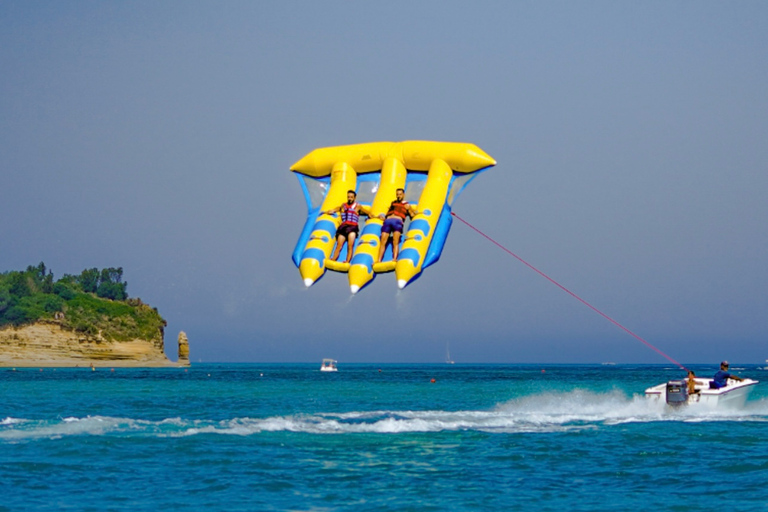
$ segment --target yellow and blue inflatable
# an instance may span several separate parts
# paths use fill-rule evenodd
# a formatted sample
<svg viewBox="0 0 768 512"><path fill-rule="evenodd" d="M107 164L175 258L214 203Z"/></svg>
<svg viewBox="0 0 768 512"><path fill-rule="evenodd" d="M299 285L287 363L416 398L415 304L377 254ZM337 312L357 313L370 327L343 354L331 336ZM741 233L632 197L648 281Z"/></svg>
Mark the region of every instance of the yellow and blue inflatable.
<svg viewBox="0 0 768 512"><path fill-rule="evenodd" d="M474 144L430 141L405 141L401 142L377 142L315 149L289 168L299 177L308 208L307 220L292 255L307 288L322 277L327 269L348 273L350 288L353 294L371 282L377 273L395 271L398 285L401 289L418 277L424 269L438 260L452 223L451 203L474 177L496 164L495 160ZM337 262L329 259L336 243L335 233L341 219L324 213L346 202L347 190L356 190L358 203L370 209L371 214L356 241L351 262L344 264L346 245ZM406 190L406 200L419 211L403 234L398 260L392 261L391 249L387 249L382 262L375 262L379 252L382 221L377 216L387 212L398 188Z"/></svg>

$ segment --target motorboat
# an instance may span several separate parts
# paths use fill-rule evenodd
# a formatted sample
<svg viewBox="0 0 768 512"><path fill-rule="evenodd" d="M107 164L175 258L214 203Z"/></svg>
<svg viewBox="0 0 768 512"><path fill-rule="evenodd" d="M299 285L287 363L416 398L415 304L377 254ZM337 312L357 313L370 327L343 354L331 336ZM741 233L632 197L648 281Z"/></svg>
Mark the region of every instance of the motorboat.
<svg viewBox="0 0 768 512"><path fill-rule="evenodd" d="M336 360L326 358L322 360L320 371L325 372L334 372L338 371L336 366L337 362Z"/></svg>
<svg viewBox="0 0 768 512"><path fill-rule="evenodd" d="M665 403L672 406L700 404L712 407L719 407L738 408L744 406L747 398L753 387L760 382L750 379L744 379L740 381L733 379L728 379L726 387L714 388L709 384L713 381L707 378L699 378L694 378L695 384L693 393L688 392L688 379L672 380L649 388L645 390L646 397L651 400Z"/></svg>

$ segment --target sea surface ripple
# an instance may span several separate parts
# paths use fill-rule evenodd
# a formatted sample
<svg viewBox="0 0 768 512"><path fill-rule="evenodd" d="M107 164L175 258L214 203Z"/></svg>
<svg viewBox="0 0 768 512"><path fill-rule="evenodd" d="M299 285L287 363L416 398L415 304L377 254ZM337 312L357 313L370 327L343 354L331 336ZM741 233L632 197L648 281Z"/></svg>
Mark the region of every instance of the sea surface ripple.
<svg viewBox="0 0 768 512"><path fill-rule="evenodd" d="M657 365L391 365L341 364L339 373L319 373L319 364L197 364L188 369L0 369L0 491L0 510L263 510L455 510L520 509L593 511L632 507L674 510L727 507L738 510L768 510L768 394L763 383L756 386L746 406L740 409L672 408L645 400L644 388L681 376L679 369ZM738 374L758 380L768 377L768 371L758 365L732 369ZM715 367L694 367L698 375L714 374Z"/></svg>

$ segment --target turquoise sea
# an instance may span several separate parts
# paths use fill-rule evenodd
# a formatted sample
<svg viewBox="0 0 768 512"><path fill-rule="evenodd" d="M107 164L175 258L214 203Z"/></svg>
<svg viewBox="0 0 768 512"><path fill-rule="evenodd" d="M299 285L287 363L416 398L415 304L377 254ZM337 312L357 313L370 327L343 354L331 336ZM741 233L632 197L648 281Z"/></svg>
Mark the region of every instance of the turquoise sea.
<svg viewBox="0 0 768 512"><path fill-rule="evenodd" d="M0 369L0 511L39 510L150 511L160 510L251 511L354 511L377 510L420 511L535 510L539 511L654 510L768 510L768 382L756 385L746 407L740 410L670 410L644 401L644 388L684 375L678 368L659 365L385 365L339 363L338 373L320 373L318 364L194 364L190 369ZM735 365L730 370L741 376L768 381L768 370L761 367ZM691 367L701 376L715 373L715 365Z"/></svg>

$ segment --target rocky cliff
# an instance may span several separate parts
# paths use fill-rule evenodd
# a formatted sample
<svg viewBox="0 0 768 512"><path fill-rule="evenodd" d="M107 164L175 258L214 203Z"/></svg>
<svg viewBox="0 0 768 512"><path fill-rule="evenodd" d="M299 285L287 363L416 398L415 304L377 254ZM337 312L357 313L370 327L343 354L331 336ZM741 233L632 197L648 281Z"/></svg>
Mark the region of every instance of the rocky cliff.
<svg viewBox="0 0 768 512"><path fill-rule="evenodd" d="M187 335L184 331L180 331L178 338L178 364L183 365L189 365L189 347Z"/></svg>
<svg viewBox="0 0 768 512"><path fill-rule="evenodd" d="M7 327L0 329L0 366L29 367L65 367L88 366L139 367L165 367L189 365L189 351L188 344L184 335L184 353L186 357L177 363L172 362L165 356L162 335L153 340L108 341L98 334L88 335L64 328L57 321L42 321L20 327ZM180 353L182 352L180 336Z"/></svg>

